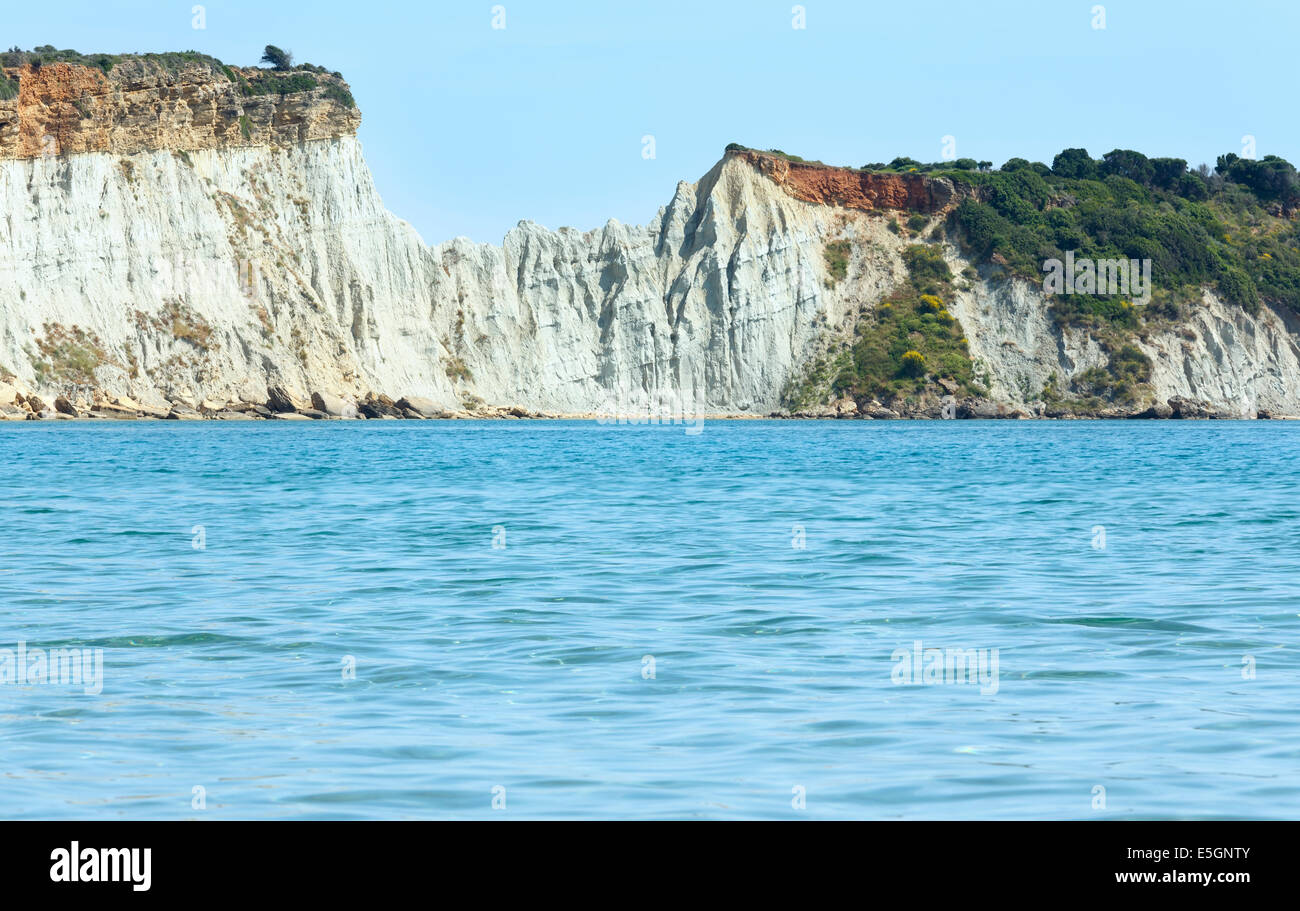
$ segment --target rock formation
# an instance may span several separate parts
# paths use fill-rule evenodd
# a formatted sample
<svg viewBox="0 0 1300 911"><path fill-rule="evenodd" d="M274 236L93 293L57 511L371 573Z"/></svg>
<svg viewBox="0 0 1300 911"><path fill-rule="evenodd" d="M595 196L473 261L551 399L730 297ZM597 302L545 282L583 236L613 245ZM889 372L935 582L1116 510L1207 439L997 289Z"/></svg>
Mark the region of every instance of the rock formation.
<svg viewBox="0 0 1300 911"><path fill-rule="evenodd" d="M670 202L647 225L551 230L523 221L496 247L459 238L432 247L382 206L355 134L361 118L341 77L316 72L313 87L298 92L270 71L196 63L170 67L128 57L108 70L58 63L4 70L20 87L0 108L0 378L51 414L252 415L274 415L424 417L497 408L496 414L611 414L678 407L690 414L766 414L782 407L782 391L826 341L852 332L853 320L905 277L902 249L914 242L889 223L905 211L937 225L961 194L948 180L824 167L745 149L731 151L696 184L680 183ZM1205 306L1182 332L1153 333L1139 343L1155 364L1151 394L1157 403L1175 396L1243 416L1300 413L1300 358L1294 318L1266 309L1253 317L1206 296ZM1105 362L1088 336L1056 328L1038 287L976 275L951 304L996 404L1033 413L1032 399L1052 374L1071 375ZM843 240L851 250L843 279L829 276L826 245ZM946 239L936 238L956 273L968 265ZM0 408L34 411L0 397Z"/></svg>

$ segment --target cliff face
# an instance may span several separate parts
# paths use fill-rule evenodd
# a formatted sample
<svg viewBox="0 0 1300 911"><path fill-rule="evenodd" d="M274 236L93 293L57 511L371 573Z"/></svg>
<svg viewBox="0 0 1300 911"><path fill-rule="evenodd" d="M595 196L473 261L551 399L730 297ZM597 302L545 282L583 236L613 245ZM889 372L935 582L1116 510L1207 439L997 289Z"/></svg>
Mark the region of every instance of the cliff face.
<svg viewBox="0 0 1300 911"><path fill-rule="evenodd" d="M360 115L340 98L341 82L318 74L311 91L248 95L264 71L158 66L127 60L109 72L59 64L20 72L20 95L0 108L0 374L50 397L126 396L161 409L174 401L263 402L274 385L305 402L313 391L357 400L367 392L426 397L448 410L484 403L557 412L765 413L780 407L782 390L832 338L851 338L855 319L906 278L902 249L918 241L889 228L899 210L931 215L927 232L960 196L949 181L803 165L760 152L731 152L696 184L680 183L670 203L643 227L611 222L596 231L552 230L522 222L497 246L457 239L428 248L411 227L385 211L354 135ZM1141 343L1154 362L1154 395L1205 398L1241 414L1258 408L1300 414L1300 355L1293 326L1270 310L1252 318L1210 300L1193 331L1152 334ZM1053 372L1069 377L1105 362L1089 337L1055 329L1044 297L1031 285L973 278L951 304L996 400L1022 406ZM851 251L843 275L832 275L826 245L841 242ZM967 265L954 247L940 244L957 274Z"/></svg>
<svg viewBox="0 0 1300 911"><path fill-rule="evenodd" d="M796 199L817 204L864 211L901 210L931 215L944 213L960 202L960 195L950 180L917 174L900 174L863 171L791 161L783 156L751 150L728 151L727 156L749 163Z"/></svg>
<svg viewBox="0 0 1300 911"><path fill-rule="evenodd" d="M97 151L125 155L154 150L192 150L268 145L281 146L354 134L361 121L359 112L339 99L347 87L339 78L326 74L313 75L315 89L285 94L246 95L240 79L255 87L276 76L258 69L226 68L225 72L197 62L170 69L145 59L129 59L113 67L109 74L95 68L59 63L0 70L20 84L17 97L0 103L0 159L48 157Z"/></svg>

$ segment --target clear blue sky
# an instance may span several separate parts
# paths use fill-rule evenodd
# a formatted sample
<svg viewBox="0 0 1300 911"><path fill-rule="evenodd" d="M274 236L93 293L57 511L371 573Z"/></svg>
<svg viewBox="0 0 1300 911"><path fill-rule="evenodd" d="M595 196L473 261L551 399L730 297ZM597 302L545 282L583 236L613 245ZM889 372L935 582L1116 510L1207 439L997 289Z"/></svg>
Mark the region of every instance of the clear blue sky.
<svg viewBox="0 0 1300 911"><path fill-rule="evenodd" d="M59 0L47 3L8 3L0 27L4 47L50 44L89 53L199 49L234 64L253 65L268 42L294 50L297 59L343 71L365 116L361 137L385 203L433 244L459 234L496 243L520 219L590 229L611 218L643 224L671 198L677 180L698 180L732 141L852 166L906 156L938 161L943 136L954 136L958 156L1002 162L1015 156L1048 162L1063 147L1084 146L1096 157L1116 146L1211 163L1253 134L1258 152L1300 161L1300 121L1295 112L1298 0L1114 0L1105 3L1106 28L1093 29L1095 0L805 0L806 29L794 29L791 0L503 0L506 29L492 29L493 0L207 0L205 30L192 29L192 0ZM654 135L656 158L642 158L642 136Z"/></svg>

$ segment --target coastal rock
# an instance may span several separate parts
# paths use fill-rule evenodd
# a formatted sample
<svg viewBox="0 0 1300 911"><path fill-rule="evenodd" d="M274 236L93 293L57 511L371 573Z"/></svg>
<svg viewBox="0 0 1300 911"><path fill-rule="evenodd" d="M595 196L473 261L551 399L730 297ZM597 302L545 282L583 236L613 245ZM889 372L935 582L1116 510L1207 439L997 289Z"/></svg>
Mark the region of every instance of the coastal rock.
<svg viewBox="0 0 1300 911"><path fill-rule="evenodd" d="M1166 403L1157 402L1146 409L1133 415L1131 416L1138 419L1168 419L1174 416L1174 410L1172 406Z"/></svg>
<svg viewBox="0 0 1300 911"><path fill-rule="evenodd" d="M328 393L312 392L312 408L324 413L330 417L337 418L355 418L357 414L357 406L340 397Z"/></svg>
<svg viewBox="0 0 1300 911"><path fill-rule="evenodd" d="M401 411L393 400L387 396L382 394L367 393L361 402L357 406L359 414L369 419L392 418L401 418Z"/></svg>
<svg viewBox="0 0 1300 911"><path fill-rule="evenodd" d="M1216 412L1210 403L1179 396L1175 396L1167 400L1167 406L1171 412L1171 417L1175 419L1208 419L1215 416Z"/></svg>
<svg viewBox="0 0 1300 911"><path fill-rule="evenodd" d="M283 386L273 386L268 389L267 400L267 406L270 411L278 414L293 413L307 405L290 394Z"/></svg>
<svg viewBox="0 0 1300 911"><path fill-rule="evenodd" d="M964 419L997 419L1005 416L1005 407L997 403L981 398L963 400L957 407L957 417Z"/></svg>
<svg viewBox="0 0 1300 911"><path fill-rule="evenodd" d="M401 411L414 411L421 417L430 418L441 415L443 409L430 399L417 396L405 396L395 403L397 409Z"/></svg>
<svg viewBox="0 0 1300 911"><path fill-rule="evenodd" d="M78 415L78 411L71 401L65 396L58 396L54 402L54 407L57 412L75 417Z"/></svg>

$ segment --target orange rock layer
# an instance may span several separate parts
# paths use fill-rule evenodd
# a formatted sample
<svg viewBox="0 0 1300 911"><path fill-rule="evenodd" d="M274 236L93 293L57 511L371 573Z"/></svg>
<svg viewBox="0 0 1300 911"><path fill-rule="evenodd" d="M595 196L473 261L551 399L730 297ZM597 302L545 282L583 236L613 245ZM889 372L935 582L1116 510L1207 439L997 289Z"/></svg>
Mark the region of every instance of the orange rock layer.
<svg viewBox="0 0 1300 911"><path fill-rule="evenodd" d="M914 211L929 215L945 212L958 202L960 195L950 180L918 174L900 174L864 171L791 161L781 156L752 150L731 150L728 155L747 161L797 199L812 203L867 211L888 210Z"/></svg>
<svg viewBox="0 0 1300 911"><path fill-rule="evenodd" d="M0 73L19 82L18 97L0 101L0 159L32 158L82 152L110 152L126 154L163 149L182 151L238 146L279 145L354 134L360 123L360 112L328 94L329 86L347 87L339 78L316 74L317 88L295 93L248 96L223 73L198 64L170 71L139 60L122 62L107 74L98 69L62 63L4 69ZM231 70L253 84L267 74L260 69Z"/></svg>

